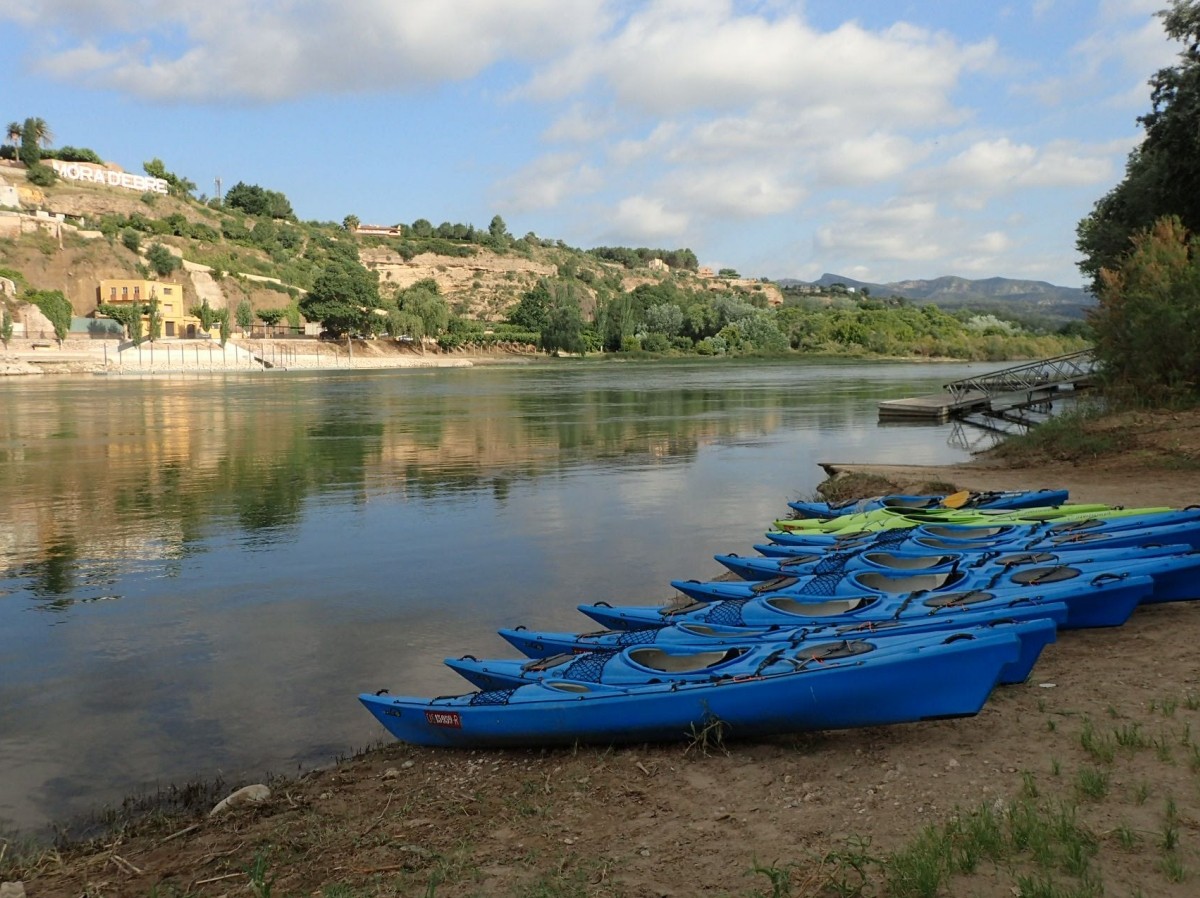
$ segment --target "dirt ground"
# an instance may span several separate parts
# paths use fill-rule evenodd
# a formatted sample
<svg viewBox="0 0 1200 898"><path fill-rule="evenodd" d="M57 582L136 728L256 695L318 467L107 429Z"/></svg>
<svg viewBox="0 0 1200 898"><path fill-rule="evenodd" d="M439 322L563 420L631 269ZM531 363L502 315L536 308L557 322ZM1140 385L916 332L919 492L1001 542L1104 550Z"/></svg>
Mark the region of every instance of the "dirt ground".
<svg viewBox="0 0 1200 898"><path fill-rule="evenodd" d="M146 819L84 847L26 852L0 861L0 879L23 880L27 896L265 895L590 896L799 895L1194 896L1200 888L1200 751L1192 737L1200 732L1200 603L1144 607L1121 629L1066 632L1044 652L1028 683L1000 688L976 718L709 745L679 745L515 751L443 751L389 744L302 778L274 782L270 799L212 818L204 811ZM973 489L1067 487L1073 501L1146 506L1200 504L1200 414L1160 414L1128 417L1114 425L1129 437L1120 453L1073 461L1034 459L1016 468L990 457L954 468L832 466L837 470L881 475L900 489L936 481ZM1085 831L1086 857L1038 868L1028 849L1013 851L923 891L897 875L897 853L912 846L923 828L980 813L1001 815L1018 806L1034 806Z"/></svg>

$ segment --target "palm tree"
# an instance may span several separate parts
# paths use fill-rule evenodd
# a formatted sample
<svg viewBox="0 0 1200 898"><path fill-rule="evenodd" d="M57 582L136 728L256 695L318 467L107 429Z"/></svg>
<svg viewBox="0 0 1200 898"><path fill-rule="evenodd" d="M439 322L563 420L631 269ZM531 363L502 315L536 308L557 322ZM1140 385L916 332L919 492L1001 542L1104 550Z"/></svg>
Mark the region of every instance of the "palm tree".
<svg viewBox="0 0 1200 898"><path fill-rule="evenodd" d="M47 122L40 117L31 119L34 134L37 140L43 147L47 147L53 143L54 136Z"/></svg>
<svg viewBox="0 0 1200 898"><path fill-rule="evenodd" d="M20 144L22 138L23 128L21 123L14 121L6 125L6 131L5 142L13 144L14 150L14 160L16 157L16 151Z"/></svg>

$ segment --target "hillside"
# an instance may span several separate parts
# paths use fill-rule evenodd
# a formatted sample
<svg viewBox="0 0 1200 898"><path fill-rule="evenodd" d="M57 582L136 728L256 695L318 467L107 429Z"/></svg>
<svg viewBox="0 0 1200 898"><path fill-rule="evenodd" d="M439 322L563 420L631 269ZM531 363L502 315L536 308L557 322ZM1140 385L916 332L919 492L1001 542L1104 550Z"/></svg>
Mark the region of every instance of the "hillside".
<svg viewBox="0 0 1200 898"><path fill-rule="evenodd" d="M256 240L261 222L232 208L212 208L195 200L61 180L44 189L26 186L24 169L14 163L0 160L0 180L22 190L22 213L45 212L53 219L6 225L0 235L14 239L0 241L0 266L20 272L31 289L62 290L78 316L95 311L97 282L103 278L137 278L145 269L144 249L154 242L162 243L184 261L183 267L165 279L182 284L186 302L196 304L205 298L213 308L235 308L245 297L256 310L282 308L310 286L320 263L311 248L320 242L356 240L363 265L377 273L384 294L431 278L455 314L485 321L501 320L517 301L543 278L554 278L567 269L587 281L624 291L670 278L696 289L755 291L777 306L783 299L777 287L743 279L700 278L693 272L648 267L631 269L549 241L512 240L503 252L478 243L437 239L398 239L353 234L337 223L275 221L269 226L277 241ZM125 247L119 237L131 227L141 233L141 254ZM0 212L0 224L17 214ZM62 220L60 235L53 218Z"/></svg>
<svg viewBox="0 0 1200 898"><path fill-rule="evenodd" d="M969 307L985 311L1007 311L1012 314L1023 315L1035 314L1057 319L1082 319L1095 302L1091 294L1081 288L1056 286L1047 282L996 277L976 280L952 276L944 276L929 280L917 279L886 283L870 283L835 274L826 273L813 282L788 279L779 280L780 287L822 290L840 285L860 293L866 289L874 297L898 296L916 303L933 303L944 309Z"/></svg>
<svg viewBox="0 0 1200 898"><path fill-rule="evenodd" d="M17 301L6 300L16 336L44 340L69 317L58 292L68 300L76 333L94 330L101 280L122 281L105 285L114 318L141 307L138 341L156 327L161 338L266 336L278 321L292 335L420 340L443 351L501 343L537 347L548 352L710 356L807 354L1001 360L1047 357L1080 349L1080 290L1069 302L1057 287L997 278L985 283L950 278L888 286L840 283L827 274L828 286L740 278L731 269L716 275L687 248L603 247L580 249L531 233L515 238L499 215L484 229L460 223L363 224L351 214L340 223L297 220L286 197L265 187L237 183L217 202L192 197L168 179L136 176L92 163L88 181L74 180L86 163L61 164L62 178L35 189L17 163L0 166L0 290L7 285ZM939 313L876 301L899 291L923 301L971 308ZM163 303L163 318L150 318L155 306L139 298L182 294L182 304ZM991 298L992 306L974 302L978 294Z"/></svg>

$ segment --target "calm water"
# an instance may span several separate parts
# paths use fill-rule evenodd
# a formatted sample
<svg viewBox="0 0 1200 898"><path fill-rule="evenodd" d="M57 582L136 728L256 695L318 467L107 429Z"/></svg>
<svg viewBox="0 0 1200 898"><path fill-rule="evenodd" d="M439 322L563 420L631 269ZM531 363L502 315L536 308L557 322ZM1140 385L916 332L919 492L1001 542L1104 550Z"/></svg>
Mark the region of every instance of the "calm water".
<svg viewBox="0 0 1200 898"><path fill-rule="evenodd" d="M589 629L574 605L584 601L651 602L667 598L669 578L719 574L713 552L747 550L792 498L809 495L823 477L818 461L946 463L967 457L946 426L880 426L877 401L921 393L984 368L963 365L755 364L707 362L240 375L223 378L9 378L0 385L0 826L28 829L192 777L239 779L323 763L385 736L354 699L360 690L432 695L467 690L440 660L461 653L512 655L494 628L522 623L547 629Z"/></svg>

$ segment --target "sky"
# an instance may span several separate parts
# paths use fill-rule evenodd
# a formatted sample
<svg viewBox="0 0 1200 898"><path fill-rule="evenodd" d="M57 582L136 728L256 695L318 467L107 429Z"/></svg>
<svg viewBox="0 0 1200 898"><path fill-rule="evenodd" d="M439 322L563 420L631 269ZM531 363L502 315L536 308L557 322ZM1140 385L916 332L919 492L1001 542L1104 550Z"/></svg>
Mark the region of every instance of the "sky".
<svg viewBox="0 0 1200 898"><path fill-rule="evenodd" d="M285 193L300 219L339 222L351 214L370 224L467 223L483 228L498 214L515 237L531 232L575 246L691 248L704 266L735 269L747 277L815 279L825 272L879 284L940 276L1027 278L1080 287L1075 224L1121 179L1128 154L1142 136L1136 118L1150 109L1149 77L1178 58L1156 15L1168 0L924 0L809 0L35 0L0 0L0 114L5 122L36 116L49 122L55 145L87 147L134 173L155 156L210 196L240 181Z"/></svg>

